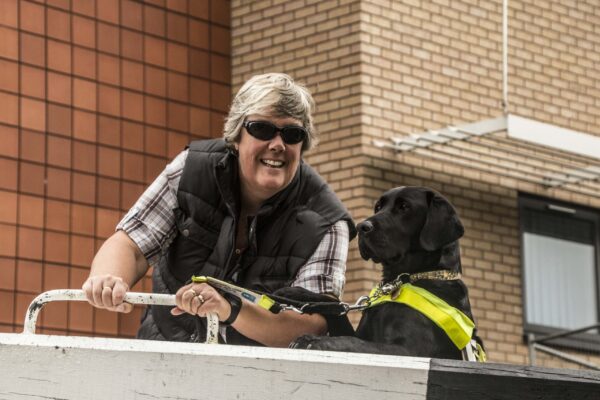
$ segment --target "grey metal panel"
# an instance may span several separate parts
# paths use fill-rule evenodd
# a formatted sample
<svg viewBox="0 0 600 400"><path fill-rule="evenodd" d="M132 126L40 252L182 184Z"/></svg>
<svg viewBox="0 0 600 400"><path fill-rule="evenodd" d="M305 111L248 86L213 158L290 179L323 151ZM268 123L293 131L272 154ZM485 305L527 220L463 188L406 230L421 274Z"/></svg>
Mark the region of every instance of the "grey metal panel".
<svg viewBox="0 0 600 400"><path fill-rule="evenodd" d="M526 277L527 315L528 323L561 328L574 329L596 323L597 319L595 279L594 246L530 233L524 233L524 265Z"/></svg>
<svg viewBox="0 0 600 400"><path fill-rule="evenodd" d="M451 360L432 359L428 383L427 400L436 400L458 399L465 400L511 400L515 399L526 400L533 399L556 400L587 400L598 399L600 394L600 373L593 371L580 371L531 367L527 366L489 363L485 364Z"/></svg>

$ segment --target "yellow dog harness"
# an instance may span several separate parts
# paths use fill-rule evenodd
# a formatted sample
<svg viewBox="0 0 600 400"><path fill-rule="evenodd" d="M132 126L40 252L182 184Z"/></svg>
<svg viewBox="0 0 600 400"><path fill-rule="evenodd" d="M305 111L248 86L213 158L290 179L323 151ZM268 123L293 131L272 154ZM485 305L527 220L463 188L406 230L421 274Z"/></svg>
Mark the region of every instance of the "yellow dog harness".
<svg viewBox="0 0 600 400"><path fill-rule="evenodd" d="M482 347L473 338L473 333L475 326L474 322L462 312L435 295L425 289L415 286L410 283L403 283L394 291L386 293L382 291L380 286L375 287L369 294L368 307L372 307L389 302L394 302L404 304L419 312L427 317L445 332L457 348L462 351L465 358L474 361L478 361L482 362L486 361L486 356Z"/></svg>

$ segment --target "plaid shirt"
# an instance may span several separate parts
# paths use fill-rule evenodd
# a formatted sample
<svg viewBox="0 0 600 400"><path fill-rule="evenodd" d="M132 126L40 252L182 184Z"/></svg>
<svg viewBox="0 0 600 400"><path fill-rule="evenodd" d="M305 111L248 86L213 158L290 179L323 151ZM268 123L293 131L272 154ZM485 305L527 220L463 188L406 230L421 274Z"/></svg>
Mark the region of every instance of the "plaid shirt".
<svg viewBox="0 0 600 400"><path fill-rule="evenodd" d="M154 266L166 251L176 235L176 229L173 209L177 208L177 192L180 179L187 156L187 149L176 157L161 173L142 195L117 226L116 229L125 231L141 250L150 265ZM305 265L300 268L292 284L320 294L332 294L341 299L345 280L345 271L349 238L349 230L346 222L341 220L328 229L317 248Z"/></svg>

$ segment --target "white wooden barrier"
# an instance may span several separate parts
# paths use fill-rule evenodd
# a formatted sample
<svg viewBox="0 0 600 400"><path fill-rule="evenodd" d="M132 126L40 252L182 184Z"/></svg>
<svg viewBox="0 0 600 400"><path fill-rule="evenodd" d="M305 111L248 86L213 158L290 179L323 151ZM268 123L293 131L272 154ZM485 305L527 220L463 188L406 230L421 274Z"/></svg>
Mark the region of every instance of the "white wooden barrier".
<svg viewBox="0 0 600 400"><path fill-rule="evenodd" d="M137 340L14 334L0 334L0 399L74 399L78 400L95 399L109 400L116 399L258 399L262 400L303 399L392 399L397 400L426 398L429 359L313 351L189 343L158 342Z"/></svg>

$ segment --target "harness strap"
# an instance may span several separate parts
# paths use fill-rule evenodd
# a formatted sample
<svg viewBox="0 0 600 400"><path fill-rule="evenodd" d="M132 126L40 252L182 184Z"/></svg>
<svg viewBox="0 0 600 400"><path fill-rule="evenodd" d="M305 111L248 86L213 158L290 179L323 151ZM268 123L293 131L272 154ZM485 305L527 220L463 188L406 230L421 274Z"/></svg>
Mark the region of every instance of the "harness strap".
<svg viewBox="0 0 600 400"><path fill-rule="evenodd" d="M206 276L192 276L191 281L195 283L206 283L216 288L244 299L267 310L277 312L280 310L270 310L277 304L274 300L263 294L256 293L252 291L215 278Z"/></svg>
<svg viewBox="0 0 600 400"><path fill-rule="evenodd" d="M475 326L472 320L459 310L425 289L414 286L408 283L401 285L398 295L394 297L390 294L386 294L370 300L370 307L387 302L395 302L404 304L420 312L431 320L444 331L459 350L464 349L471 340ZM375 293L376 288L371 291L371 295Z"/></svg>
<svg viewBox="0 0 600 400"><path fill-rule="evenodd" d="M224 292L237 296L274 313L278 313L283 310L292 310L301 313L341 316L347 314L350 308L347 303L339 302L311 302L307 303L271 294L268 296L264 294L254 292L227 282L212 277L204 276L194 276L190 279L195 283L206 283Z"/></svg>
<svg viewBox="0 0 600 400"><path fill-rule="evenodd" d="M485 352L482 347L476 340L472 339L466 347L462 350L462 354L463 360L477 362L487 362L487 356Z"/></svg>

